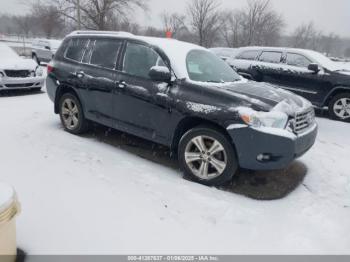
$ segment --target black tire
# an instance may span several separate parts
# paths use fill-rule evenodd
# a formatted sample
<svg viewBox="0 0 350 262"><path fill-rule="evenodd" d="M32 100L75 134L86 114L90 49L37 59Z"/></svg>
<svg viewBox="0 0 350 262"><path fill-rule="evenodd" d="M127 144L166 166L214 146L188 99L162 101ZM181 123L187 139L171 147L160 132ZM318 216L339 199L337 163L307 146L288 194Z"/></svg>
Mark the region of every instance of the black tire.
<svg viewBox="0 0 350 262"><path fill-rule="evenodd" d="M85 118L82 106L79 100L76 96L75 94L70 93L66 93L64 94L63 94L59 101L59 113L62 125L66 131L72 134L79 135L77 134L82 134L88 131L89 125L89 121ZM71 125L70 126L66 123L70 121L67 118L67 114L65 114L64 109L64 108L68 109L69 108L65 106L68 101L72 101L76 107L76 109L73 105L74 110L76 110L77 114L74 114L76 116L75 119L78 119L77 124ZM72 114L71 118L72 116L73 118L73 113Z"/></svg>
<svg viewBox="0 0 350 262"><path fill-rule="evenodd" d="M330 101L328 106L329 108L329 114L330 118L336 120L346 122L350 122L350 93L342 93L333 97ZM341 110L338 108L337 107L342 99L344 99L349 102L348 103L346 106L347 106L347 110L345 110L345 114L342 118L339 114Z"/></svg>
<svg viewBox="0 0 350 262"><path fill-rule="evenodd" d="M32 54L32 58L39 66L41 62L39 59L36 54Z"/></svg>
<svg viewBox="0 0 350 262"><path fill-rule="evenodd" d="M190 130L184 134L179 143L178 150L178 156L179 162L181 169L184 173L184 176L192 181L205 185L210 186L219 186L231 181L234 175L238 169L238 162L237 158L236 153L232 144L227 136L214 127L204 126L200 126ZM221 151L219 156L205 156L206 158L209 157L209 159L205 159L204 162L208 163L209 167L205 168L208 170L215 170L213 164L212 166L210 158L218 160L221 154L222 164L225 158L226 162L226 165L222 173L217 172L218 176L212 178L208 177L204 179L193 172L195 165L201 166L198 168L200 169L204 159L196 161L187 164L186 159L186 152L189 153L188 148L194 146L198 149L192 141L200 136L205 137L204 142L206 143L210 142L210 139L214 139L220 143L223 148L225 152ZM208 137L209 141L205 141ZM210 144L207 148L211 148ZM200 152L196 152L197 155Z"/></svg>

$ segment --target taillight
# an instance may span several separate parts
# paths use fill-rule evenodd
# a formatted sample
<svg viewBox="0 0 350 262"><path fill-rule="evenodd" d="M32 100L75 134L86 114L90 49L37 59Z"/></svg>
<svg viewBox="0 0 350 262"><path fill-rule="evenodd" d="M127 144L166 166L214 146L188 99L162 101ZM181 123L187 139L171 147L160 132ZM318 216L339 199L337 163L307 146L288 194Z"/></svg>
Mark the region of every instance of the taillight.
<svg viewBox="0 0 350 262"><path fill-rule="evenodd" d="M54 68L52 64L48 64L47 67L47 72L48 74L52 72L53 72Z"/></svg>

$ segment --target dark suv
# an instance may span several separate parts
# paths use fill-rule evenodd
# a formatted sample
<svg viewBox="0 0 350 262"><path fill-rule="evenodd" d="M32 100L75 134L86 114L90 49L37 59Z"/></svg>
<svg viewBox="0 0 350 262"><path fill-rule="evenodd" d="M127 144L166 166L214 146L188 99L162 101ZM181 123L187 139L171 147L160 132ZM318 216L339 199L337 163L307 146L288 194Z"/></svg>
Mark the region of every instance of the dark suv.
<svg viewBox="0 0 350 262"><path fill-rule="evenodd" d="M180 164L185 174L193 180L208 185L220 185L230 180L239 167L256 170L285 168L296 158L308 151L314 143L317 131L313 107L307 100L286 91L264 84L249 82L237 74L222 60L204 48L177 40L139 37L127 33L95 32L74 32L65 39L52 62L48 66L47 90L49 96L54 103L54 112L59 114L65 130L73 134L78 134L87 131L90 120L170 147L178 156Z"/></svg>
<svg viewBox="0 0 350 262"><path fill-rule="evenodd" d="M240 48L235 57L228 62L238 73L250 79L261 82L262 81L270 83L291 91L306 98L319 108L328 107L330 115L333 119L350 122L350 64L347 68L344 64L331 61L329 58L315 51L301 49L279 48L253 47Z"/></svg>

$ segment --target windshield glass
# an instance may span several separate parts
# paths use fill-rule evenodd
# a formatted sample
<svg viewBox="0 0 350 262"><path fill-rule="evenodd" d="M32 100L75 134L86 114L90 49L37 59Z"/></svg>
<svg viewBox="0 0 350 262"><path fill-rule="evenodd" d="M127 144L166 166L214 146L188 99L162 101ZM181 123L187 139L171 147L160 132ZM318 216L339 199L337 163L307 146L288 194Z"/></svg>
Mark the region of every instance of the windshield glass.
<svg viewBox="0 0 350 262"><path fill-rule="evenodd" d="M221 59L214 54L208 51L204 50L193 50L188 53L186 60L186 64L188 73L190 79L194 81L205 82L223 83L230 82L234 82L242 79L227 63L226 63Z"/></svg>
<svg viewBox="0 0 350 262"><path fill-rule="evenodd" d="M339 70L341 69L341 65L333 61L324 55L318 52L309 50L311 51L308 51L311 56L316 60L318 64L332 71Z"/></svg>

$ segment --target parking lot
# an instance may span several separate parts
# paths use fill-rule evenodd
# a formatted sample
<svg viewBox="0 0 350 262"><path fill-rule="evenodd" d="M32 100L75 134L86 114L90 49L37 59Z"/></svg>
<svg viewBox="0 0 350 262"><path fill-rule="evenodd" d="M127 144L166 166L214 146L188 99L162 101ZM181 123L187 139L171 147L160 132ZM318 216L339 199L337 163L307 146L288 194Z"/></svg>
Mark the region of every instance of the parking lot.
<svg viewBox="0 0 350 262"><path fill-rule="evenodd" d="M318 117L319 135L316 144L309 153L283 171L254 173L241 170L231 185L220 189L202 186L183 179L176 162L169 157L167 149L124 134L101 127L95 127L93 131L84 136L73 136L63 131L58 116L53 114L53 106L44 92L35 94L16 92L0 96L0 112L2 124L0 129L1 145L0 155L1 179L13 185L17 190L22 206L22 212L18 220L18 246L31 254L104 254L149 253L272 254L346 254L350 247L350 221L350 186L349 157L350 151L349 124Z"/></svg>

